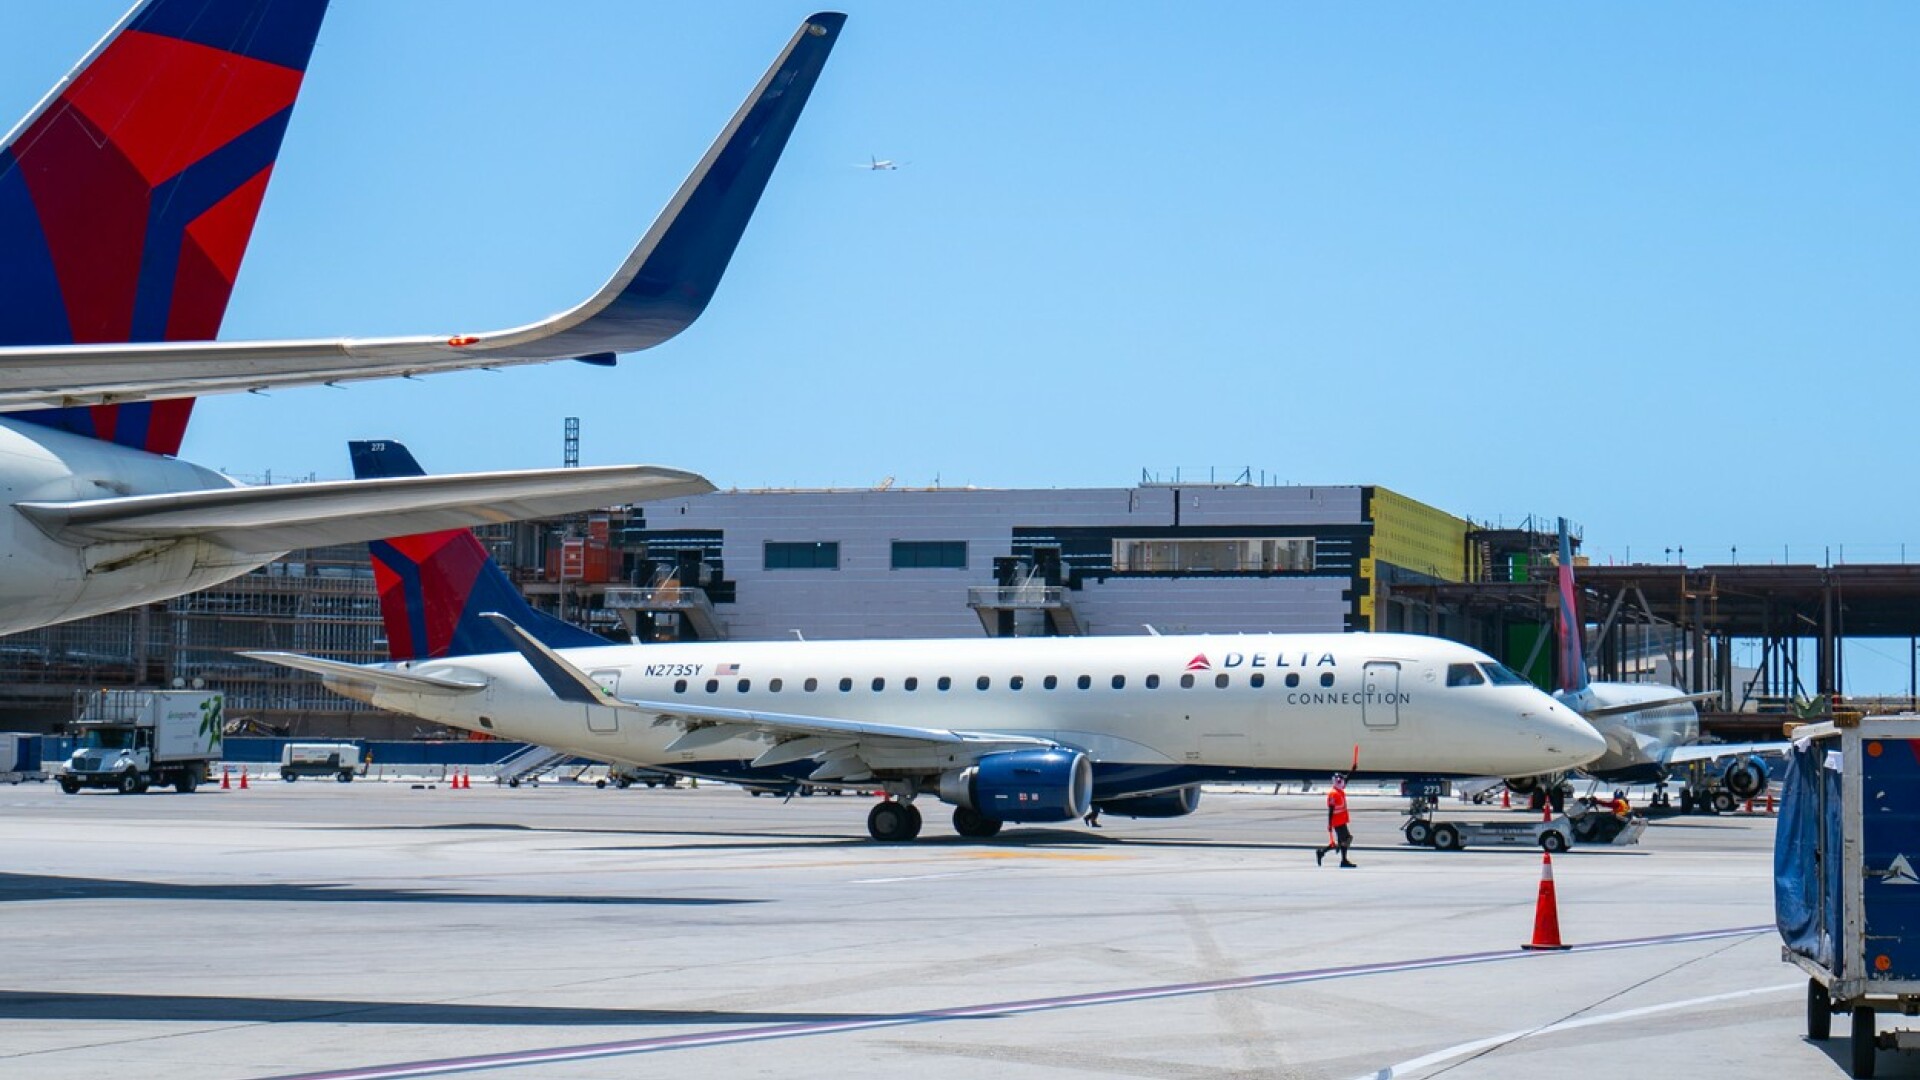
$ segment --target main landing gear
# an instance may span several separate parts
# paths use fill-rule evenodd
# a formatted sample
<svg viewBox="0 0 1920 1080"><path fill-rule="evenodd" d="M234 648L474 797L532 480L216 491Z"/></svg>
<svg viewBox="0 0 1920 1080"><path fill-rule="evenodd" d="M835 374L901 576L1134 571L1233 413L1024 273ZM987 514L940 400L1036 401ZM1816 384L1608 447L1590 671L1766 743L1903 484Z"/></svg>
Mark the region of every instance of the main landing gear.
<svg viewBox="0 0 1920 1080"><path fill-rule="evenodd" d="M868 827L870 835L875 841L890 842L904 842L917 838L922 826L922 816L918 809L910 802L888 799L876 803L868 815Z"/></svg>

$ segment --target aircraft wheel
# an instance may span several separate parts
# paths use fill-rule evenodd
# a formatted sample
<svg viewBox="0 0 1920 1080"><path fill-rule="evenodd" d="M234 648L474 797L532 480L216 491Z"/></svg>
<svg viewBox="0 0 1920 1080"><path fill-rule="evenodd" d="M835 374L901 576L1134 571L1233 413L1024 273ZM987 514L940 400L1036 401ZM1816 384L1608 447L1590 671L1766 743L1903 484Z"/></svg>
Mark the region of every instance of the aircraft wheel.
<svg viewBox="0 0 1920 1080"><path fill-rule="evenodd" d="M876 803L869 814L868 825L870 836L878 842L904 842L914 839L920 830L921 820L919 813L911 804L889 800Z"/></svg>
<svg viewBox="0 0 1920 1080"><path fill-rule="evenodd" d="M1427 846L1433 842L1433 827L1430 822L1422 820L1416 820L1408 823L1405 828L1405 835L1408 843L1415 846Z"/></svg>
<svg viewBox="0 0 1920 1080"><path fill-rule="evenodd" d="M965 807L956 807L953 813L953 826L960 836L979 839L990 838L998 834L1004 823L1000 820L989 817L976 810Z"/></svg>
<svg viewBox="0 0 1920 1080"><path fill-rule="evenodd" d="M1462 837L1458 829L1451 824L1444 823L1434 827L1432 839L1433 845L1440 850L1459 850L1464 846Z"/></svg>
<svg viewBox="0 0 1920 1080"><path fill-rule="evenodd" d="M1875 1016L1873 1008L1857 1005L1852 1012L1851 1039L1851 1076L1858 1078L1870 1078L1875 1075L1876 1053Z"/></svg>
<svg viewBox="0 0 1920 1080"><path fill-rule="evenodd" d="M1814 979L1809 979L1807 997L1807 1035L1810 1040L1823 1042L1830 1038L1832 1013L1830 994L1824 985Z"/></svg>

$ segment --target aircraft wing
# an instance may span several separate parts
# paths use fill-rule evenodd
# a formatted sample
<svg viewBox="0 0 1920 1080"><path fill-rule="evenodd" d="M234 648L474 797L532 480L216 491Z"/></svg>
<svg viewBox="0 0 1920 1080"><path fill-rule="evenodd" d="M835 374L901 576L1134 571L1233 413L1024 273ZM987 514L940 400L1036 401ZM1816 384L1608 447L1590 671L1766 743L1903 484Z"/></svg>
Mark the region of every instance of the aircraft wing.
<svg viewBox="0 0 1920 1080"><path fill-rule="evenodd" d="M1664 759L1664 764L1680 764L1698 761L1712 761L1727 757L1783 754L1791 749L1792 744L1786 741L1759 743L1706 743L1675 747Z"/></svg>
<svg viewBox="0 0 1920 1080"><path fill-rule="evenodd" d="M57 541L75 543L199 538L244 553L278 552L578 512L616 504L700 494L714 487L698 474L655 466L606 466L340 481L221 489L64 502L21 502L14 505Z"/></svg>
<svg viewBox="0 0 1920 1080"><path fill-rule="evenodd" d="M414 673L376 666L358 665L292 653L273 651L242 651L241 656L321 675L331 682L350 682L399 691L440 696L462 695L484 690L486 683L461 681L439 676Z"/></svg>
<svg viewBox="0 0 1920 1080"><path fill-rule="evenodd" d="M1723 695L1718 691L1707 691L1645 701L1620 703L1612 705L1589 705L1578 710L1582 716L1590 720L1595 718L1629 714L1681 704L1694 704L1717 700Z"/></svg>
<svg viewBox="0 0 1920 1080"><path fill-rule="evenodd" d="M1059 744L1036 738L700 705L686 702L652 702L617 698L573 664L499 613L483 613L519 650L552 692L563 701L637 711L682 729L682 734L664 749L669 755L741 738L753 738L770 744L753 762L757 768L813 759L820 765L808 779L826 782L866 780L877 769L913 772L943 771L964 766L988 754L1019 749L1051 748Z"/></svg>
<svg viewBox="0 0 1920 1080"><path fill-rule="evenodd" d="M616 354L638 351L666 341L691 324L708 304L845 21L841 13L818 13L808 18L612 279L580 306L536 323L511 329L388 338L62 345L0 348L0 412L163 399L572 359L610 365Z"/></svg>

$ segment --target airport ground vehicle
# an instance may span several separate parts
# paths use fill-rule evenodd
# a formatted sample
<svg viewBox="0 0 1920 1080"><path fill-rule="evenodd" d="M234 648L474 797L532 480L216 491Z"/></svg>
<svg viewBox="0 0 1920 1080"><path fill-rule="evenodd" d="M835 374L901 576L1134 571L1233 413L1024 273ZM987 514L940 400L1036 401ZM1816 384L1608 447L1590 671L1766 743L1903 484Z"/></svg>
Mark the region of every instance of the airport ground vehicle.
<svg viewBox="0 0 1920 1080"><path fill-rule="evenodd" d="M1443 850L1459 850L1467 846L1493 844L1512 846L1537 846L1549 852L1562 852L1572 845L1575 833L1572 821L1563 814L1544 820L1434 820L1431 805L1416 801L1416 805L1402 831L1408 843L1418 846L1430 846Z"/></svg>
<svg viewBox="0 0 1920 1080"><path fill-rule="evenodd" d="M604 788L610 782L618 788L625 789L637 783L642 784L648 788L655 788L660 786L675 787L681 778L674 774L658 770L616 764L609 767L607 777L596 782L596 787Z"/></svg>
<svg viewBox="0 0 1920 1080"><path fill-rule="evenodd" d="M280 766L280 776L283 781L293 782L304 776L333 777L342 783L351 782L357 772L363 775L366 767L361 748L353 743L331 742L327 743L290 743L283 747Z"/></svg>
<svg viewBox="0 0 1920 1080"><path fill-rule="evenodd" d="M75 727L81 741L56 776L62 790L72 795L83 788L110 788L125 794L140 793L155 785L173 785L180 793L190 793L207 777L210 764L220 756L223 741L222 694L202 691L106 690L78 694Z"/></svg>
<svg viewBox="0 0 1920 1080"><path fill-rule="evenodd" d="M41 736L31 734L0 732L0 782L15 784L28 780L45 781L48 777L42 766Z"/></svg>
<svg viewBox="0 0 1920 1080"><path fill-rule="evenodd" d="M1801 728L1796 733L1782 799L1775 844L1775 909L1783 942L1782 958L1807 972L1807 1037L1822 1042L1830 1036L1833 1015L1847 1013L1851 1022L1851 1070L1854 1077L1873 1077L1879 1049L1920 1049L1920 1029L1876 1032L1877 1013L1920 1015L1920 876L1913 863L1920 849L1920 715L1844 719Z"/></svg>

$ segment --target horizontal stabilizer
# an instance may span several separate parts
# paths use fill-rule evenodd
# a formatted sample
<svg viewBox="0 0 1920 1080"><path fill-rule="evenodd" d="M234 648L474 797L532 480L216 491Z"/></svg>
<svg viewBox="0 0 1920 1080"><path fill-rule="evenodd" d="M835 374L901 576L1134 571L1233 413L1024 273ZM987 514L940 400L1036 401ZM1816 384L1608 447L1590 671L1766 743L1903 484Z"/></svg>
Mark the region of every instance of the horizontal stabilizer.
<svg viewBox="0 0 1920 1080"><path fill-rule="evenodd" d="M263 652L240 652L241 656L321 675L332 681L356 682L390 690L439 696L464 695L485 689L486 683L470 683L438 676L418 674L382 667L357 665L286 652L267 651Z"/></svg>
<svg viewBox="0 0 1920 1080"><path fill-rule="evenodd" d="M614 504L702 494L714 488L698 474L656 466L607 466L341 481L223 489L66 502L21 502L15 506L55 539L72 544L200 538L242 553L274 553L319 546L366 542L396 536L580 512Z"/></svg>
<svg viewBox="0 0 1920 1080"><path fill-rule="evenodd" d="M615 354L639 351L668 340L693 322L710 301L845 21L841 13L810 15L625 262L600 290L574 309L526 326L497 331L442 333L409 337L245 342L171 342L0 347L0 412L55 406L97 405L574 359L604 364Z"/></svg>

